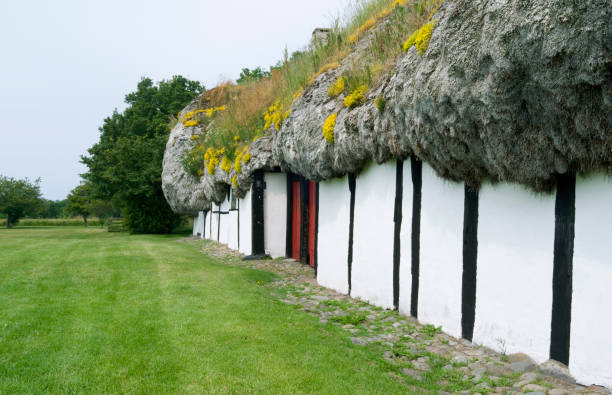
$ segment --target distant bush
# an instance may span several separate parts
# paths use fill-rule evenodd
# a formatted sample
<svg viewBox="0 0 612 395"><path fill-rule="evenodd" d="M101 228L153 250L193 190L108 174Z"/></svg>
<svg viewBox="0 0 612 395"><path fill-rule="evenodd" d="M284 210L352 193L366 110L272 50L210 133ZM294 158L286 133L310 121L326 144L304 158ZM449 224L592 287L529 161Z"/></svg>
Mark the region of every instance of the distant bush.
<svg viewBox="0 0 612 395"><path fill-rule="evenodd" d="M127 231L124 224L122 219L109 219L107 228L108 232L123 232Z"/></svg>
<svg viewBox="0 0 612 395"><path fill-rule="evenodd" d="M85 226L83 219L79 217L80 218L23 218L18 222L18 226L22 227L35 226ZM92 218L88 220L88 224L90 227L101 226L101 221L97 218ZM6 227L6 219L0 219L0 227Z"/></svg>

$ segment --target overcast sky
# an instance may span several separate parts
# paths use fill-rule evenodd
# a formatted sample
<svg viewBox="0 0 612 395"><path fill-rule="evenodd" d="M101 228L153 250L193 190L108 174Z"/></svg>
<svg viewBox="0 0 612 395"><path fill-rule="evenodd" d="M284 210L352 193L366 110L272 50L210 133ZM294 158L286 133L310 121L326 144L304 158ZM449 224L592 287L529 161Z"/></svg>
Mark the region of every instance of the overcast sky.
<svg viewBox="0 0 612 395"><path fill-rule="evenodd" d="M122 111L124 96L135 89L142 76L152 77L156 81L180 74L190 79L202 81L209 89L222 79L236 79L242 67L269 66L281 58L285 45L291 52L307 45L314 27L328 26L335 16L343 15L351 0L271 1L153 0L0 0L0 75L2 79L0 94L0 174L17 178L42 178L42 190L44 197L55 200L65 198L68 192L80 182L79 174L87 170L79 162L79 157L98 140L100 123L116 108Z"/></svg>

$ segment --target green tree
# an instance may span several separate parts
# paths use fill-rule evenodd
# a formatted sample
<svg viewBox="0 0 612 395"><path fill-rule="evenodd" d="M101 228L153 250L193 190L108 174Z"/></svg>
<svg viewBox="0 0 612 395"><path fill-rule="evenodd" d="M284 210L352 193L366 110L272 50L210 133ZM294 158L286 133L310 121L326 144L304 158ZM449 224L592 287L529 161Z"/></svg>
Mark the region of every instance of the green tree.
<svg viewBox="0 0 612 395"><path fill-rule="evenodd" d="M271 73L269 71L265 71L260 67L258 67L252 70L248 68L243 68L241 72L239 77L236 82L239 84L242 84L260 80L261 79L270 77Z"/></svg>
<svg viewBox="0 0 612 395"><path fill-rule="evenodd" d="M83 183L72 190L69 194L67 198L68 202L66 209L67 212L72 215L81 216L84 221L86 227L87 225L87 219L91 214L91 210L92 190L89 184Z"/></svg>
<svg viewBox="0 0 612 395"><path fill-rule="evenodd" d="M40 218L61 218L64 214L64 209L67 205L67 199L61 200L56 200L56 201L44 199L44 206L42 211L40 214Z"/></svg>
<svg viewBox="0 0 612 395"><path fill-rule="evenodd" d="M6 215L7 219L7 228L11 228L18 223L19 220L25 216L35 216L43 209L43 201L40 190L40 178L32 183L27 178L20 180L0 175L0 212Z"/></svg>
<svg viewBox="0 0 612 395"><path fill-rule="evenodd" d="M115 112L109 117L105 119L101 128L100 141L87 151L89 155L82 157L82 162L90 169L82 176L91 184L94 198L113 202L123 211L129 231L136 233L166 233L172 231L180 222L180 217L172 212L164 197L161 185L162 159L169 134L168 123L170 116L176 114L205 89L198 81L192 81L180 76L176 76L171 79L154 84L151 79L143 78L138 84L136 91L127 95L125 99L127 107L123 113Z"/></svg>
<svg viewBox="0 0 612 395"><path fill-rule="evenodd" d="M90 201L90 211L92 215L99 218L101 227L105 225L108 218L112 217L116 210L112 204L113 203L103 200L98 199Z"/></svg>

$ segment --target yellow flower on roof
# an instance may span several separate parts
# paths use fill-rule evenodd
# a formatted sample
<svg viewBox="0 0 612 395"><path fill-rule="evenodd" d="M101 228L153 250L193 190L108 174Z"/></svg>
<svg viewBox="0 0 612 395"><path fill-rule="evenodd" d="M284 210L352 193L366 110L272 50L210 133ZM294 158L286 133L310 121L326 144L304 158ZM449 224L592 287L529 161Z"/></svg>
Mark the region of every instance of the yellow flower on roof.
<svg viewBox="0 0 612 395"><path fill-rule="evenodd" d="M335 97L339 95L343 92L345 88L346 82L345 78L341 76L328 88L328 93L330 97Z"/></svg>
<svg viewBox="0 0 612 395"><path fill-rule="evenodd" d="M392 8L394 8L398 6L402 6L406 4L409 1L407 0L395 0L393 4L392 3Z"/></svg>
<svg viewBox="0 0 612 395"><path fill-rule="evenodd" d="M242 156L241 154L236 156L233 166L235 171L240 174L241 173L242 163Z"/></svg>
<svg viewBox="0 0 612 395"><path fill-rule="evenodd" d="M223 155L225 151L224 149L216 150L212 148L208 148L204 156L206 165L207 171L210 175L214 175L216 169L219 164L221 159L220 159Z"/></svg>
<svg viewBox="0 0 612 395"><path fill-rule="evenodd" d="M303 88L300 88L298 91L293 94L293 99L294 101L298 99L302 96L303 92Z"/></svg>
<svg viewBox="0 0 612 395"><path fill-rule="evenodd" d="M419 55L423 56L427 50L433 31L438 20L433 21L428 23L412 34L404 44L403 48L406 52L413 46L415 46Z"/></svg>
<svg viewBox="0 0 612 395"><path fill-rule="evenodd" d="M331 144L333 144L335 139L334 135L334 131L337 117L337 113L334 113L329 116L325 121L322 129L324 138Z"/></svg>
<svg viewBox="0 0 612 395"><path fill-rule="evenodd" d="M376 26L377 21L376 17L372 17L365 21L363 25L359 27L358 32L358 33L362 33L373 28L375 26Z"/></svg>
<svg viewBox="0 0 612 395"><path fill-rule="evenodd" d="M232 165L232 163L228 158L224 156L221 162L221 169L227 173L229 173L231 169Z"/></svg>
<svg viewBox="0 0 612 395"><path fill-rule="evenodd" d="M364 103L365 99L364 96L367 91L367 86L361 85L354 90L345 98L344 103L345 107L353 108Z"/></svg>
<svg viewBox="0 0 612 395"><path fill-rule="evenodd" d="M216 107L212 107L202 111L205 111L206 115L207 118L211 118L216 112L224 111L226 110L226 106L224 105L222 106Z"/></svg>
<svg viewBox="0 0 612 395"><path fill-rule="evenodd" d="M283 120L283 107L279 99L271 106L270 106L264 114L264 122L265 120L264 130L268 130L274 124L276 131L280 130Z"/></svg>
<svg viewBox="0 0 612 395"><path fill-rule="evenodd" d="M323 65L316 74L312 76L309 83L311 84L322 74L330 70L331 70L335 69L339 67L339 62L332 62L334 63L330 63Z"/></svg>

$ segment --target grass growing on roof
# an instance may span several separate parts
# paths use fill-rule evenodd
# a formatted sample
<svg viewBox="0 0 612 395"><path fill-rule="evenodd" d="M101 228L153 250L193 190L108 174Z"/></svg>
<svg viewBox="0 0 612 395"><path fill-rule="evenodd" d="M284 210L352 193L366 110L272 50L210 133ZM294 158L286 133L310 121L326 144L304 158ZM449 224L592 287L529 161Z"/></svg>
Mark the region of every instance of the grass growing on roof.
<svg viewBox="0 0 612 395"><path fill-rule="evenodd" d="M217 150L225 149L224 156L235 163L236 156L242 153L248 142L273 131L279 131L290 114L290 109L295 100L299 100L303 91L321 75L338 68L346 55L355 51L358 41L367 34L372 34L365 48L329 89L329 95L335 97L344 92L350 92L344 103L348 108L363 104L367 91L378 84L382 76L393 68L402 53L402 45L411 35L428 22L430 16L442 4L444 0L372 0L356 2L346 23L341 23L337 20L331 31L326 45L318 45L290 54L285 50L283 58L276 66L272 67L269 75L260 79L251 79L240 84L224 83L204 94L200 103L202 114L185 114L181 122L197 121L196 126L206 130L194 144L194 151L200 146ZM219 163L201 160L199 167L214 171ZM186 168L194 175L198 173L196 167L191 164ZM426 49L426 44L419 47Z"/></svg>

